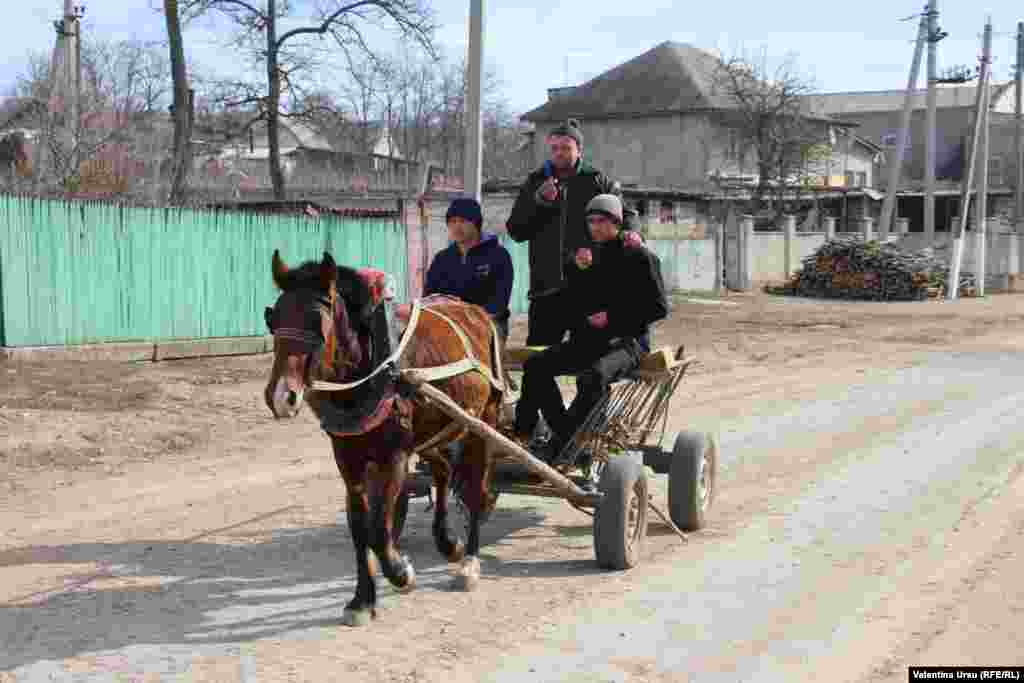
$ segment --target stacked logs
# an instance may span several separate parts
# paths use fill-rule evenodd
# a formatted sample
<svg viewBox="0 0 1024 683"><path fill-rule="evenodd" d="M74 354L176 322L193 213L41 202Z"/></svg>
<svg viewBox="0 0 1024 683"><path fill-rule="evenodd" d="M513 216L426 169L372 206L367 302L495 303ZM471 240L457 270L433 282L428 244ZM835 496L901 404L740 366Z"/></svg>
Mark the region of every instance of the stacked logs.
<svg viewBox="0 0 1024 683"><path fill-rule="evenodd" d="M767 288L768 292L814 297L890 301L917 301L940 296L945 289L947 266L944 260L925 253L906 252L893 245L873 241L865 241L860 237L843 237L828 241L815 252L804 259L801 267L784 286Z"/></svg>

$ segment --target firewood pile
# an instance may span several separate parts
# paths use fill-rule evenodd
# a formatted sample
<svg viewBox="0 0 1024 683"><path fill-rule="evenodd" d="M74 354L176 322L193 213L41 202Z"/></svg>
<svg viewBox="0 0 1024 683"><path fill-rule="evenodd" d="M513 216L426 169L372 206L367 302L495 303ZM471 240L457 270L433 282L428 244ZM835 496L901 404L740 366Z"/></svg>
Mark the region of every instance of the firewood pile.
<svg viewBox="0 0 1024 683"><path fill-rule="evenodd" d="M789 294L812 297L888 301L920 301L941 296L945 290L948 266L945 260L923 252L914 253L903 251L894 245L864 240L860 236L836 238L827 242L814 253L804 259L802 267L783 286L766 288L770 293ZM973 284L973 278L968 274L961 278L961 294Z"/></svg>

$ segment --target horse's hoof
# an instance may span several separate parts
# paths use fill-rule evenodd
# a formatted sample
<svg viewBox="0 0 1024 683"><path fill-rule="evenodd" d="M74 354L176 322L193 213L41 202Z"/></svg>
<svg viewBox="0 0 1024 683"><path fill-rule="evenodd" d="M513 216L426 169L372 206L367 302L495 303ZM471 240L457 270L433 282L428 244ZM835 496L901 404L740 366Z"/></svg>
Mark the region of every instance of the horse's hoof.
<svg viewBox="0 0 1024 683"><path fill-rule="evenodd" d="M462 562L465 556L465 544L460 540L455 543L454 548L448 558L449 563L457 563Z"/></svg>
<svg viewBox="0 0 1024 683"><path fill-rule="evenodd" d="M376 619L376 611L372 608L357 609L345 608L343 612L342 621L342 625L353 627L363 627L369 625L372 619Z"/></svg>
<svg viewBox="0 0 1024 683"><path fill-rule="evenodd" d="M454 576L453 583L455 590L470 592L475 590L479 583L481 574L479 560L475 557L464 559Z"/></svg>
<svg viewBox="0 0 1024 683"><path fill-rule="evenodd" d="M406 559L406 583L402 586L396 587L397 593L404 594L412 592L416 587L416 576L415 571L411 563Z"/></svg>

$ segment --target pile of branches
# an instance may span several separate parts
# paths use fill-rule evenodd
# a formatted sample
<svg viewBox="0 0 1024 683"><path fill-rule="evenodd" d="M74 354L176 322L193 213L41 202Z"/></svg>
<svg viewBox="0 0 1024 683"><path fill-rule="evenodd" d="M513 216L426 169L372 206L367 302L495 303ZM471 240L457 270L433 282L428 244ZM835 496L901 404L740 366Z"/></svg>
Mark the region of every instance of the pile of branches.
<svg viewBox="0 0 1024 683"><path fill-rule="evenodd" d="M944 259L935 257L928 251L912 253L901 250L895 245L866 240L857 236L831 239L816 251L804 259L801 267L784 286L766 288L770 293L791 294L812 297L888 301L918 301L941 296L945 291L948 266Z"/></svg>

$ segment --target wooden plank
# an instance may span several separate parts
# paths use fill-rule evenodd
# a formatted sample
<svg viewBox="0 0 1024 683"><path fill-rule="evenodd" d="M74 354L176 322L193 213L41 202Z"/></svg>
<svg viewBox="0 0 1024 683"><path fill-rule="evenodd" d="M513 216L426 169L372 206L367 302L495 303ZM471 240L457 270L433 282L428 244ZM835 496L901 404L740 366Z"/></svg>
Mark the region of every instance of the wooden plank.
<svg viewBox="0 0 1024 683"><path fill-rule="evenodd" d="M491 445L527 467L530 472L540 477L559 490L563 497L580 505L595 506L600 499L600 494L587 493L575 485L572 481L484 422L468 414L446 394L427 383L419 383L415 375L408 376L403 373L403 377L444 413L487 441Z"/></svg>

